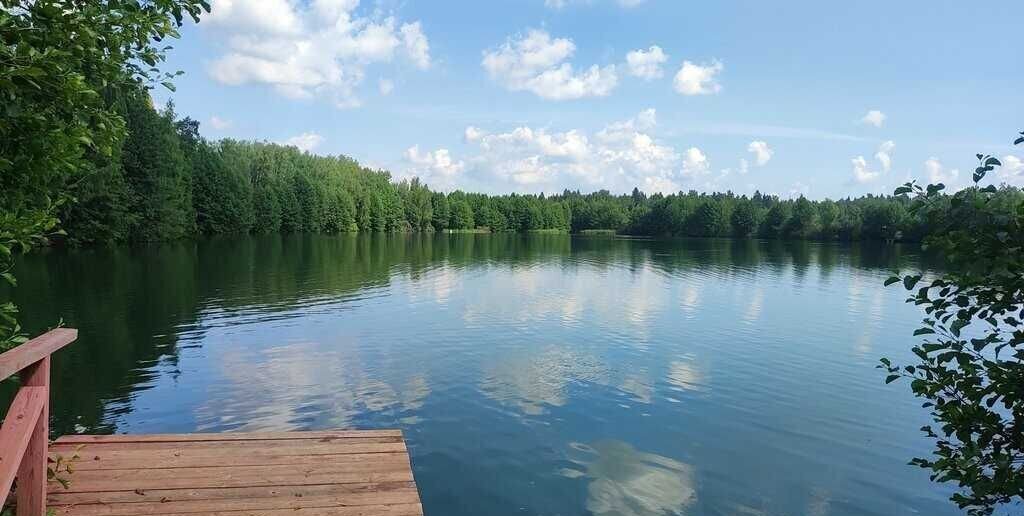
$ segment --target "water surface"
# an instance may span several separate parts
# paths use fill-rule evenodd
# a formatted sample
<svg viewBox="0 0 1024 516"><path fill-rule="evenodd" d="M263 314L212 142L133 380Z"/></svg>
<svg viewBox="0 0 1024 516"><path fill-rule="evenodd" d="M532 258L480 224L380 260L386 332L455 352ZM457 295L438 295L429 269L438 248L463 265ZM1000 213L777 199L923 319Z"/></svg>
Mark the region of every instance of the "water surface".
<svg viewBox="0 0 1024 516"><path fill-rule="evenodd" d="M944 489L929 483L926 472L905 465L909 458L929 452L929 444L917 432L927 416L902 385L882 385L877 357L907 358L919 312L904 303L904 291L881 286L893 268L916 265L914 247L704 240L636 240L543 235L244 237L146 247L43 252L21 259L16 270L21 283L14 296L27 314L26 327L37 333L60 318L81 331L80 340L55 358L54 432L166 433L349 428L401 428L405 433L427 515L946 515L958 514Z"/></svg>

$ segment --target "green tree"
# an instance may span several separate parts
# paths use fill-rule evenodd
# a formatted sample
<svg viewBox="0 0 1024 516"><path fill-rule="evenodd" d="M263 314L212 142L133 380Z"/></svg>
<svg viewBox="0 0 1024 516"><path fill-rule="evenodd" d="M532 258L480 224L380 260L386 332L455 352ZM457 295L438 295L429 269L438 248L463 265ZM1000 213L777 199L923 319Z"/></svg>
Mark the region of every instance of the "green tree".
<svg viewBox="0 0 1024 516"><path fill-rule="evenodd" d="M762 227L762 232L767 236L778 237L783 235L791 215L791 209L789 204L784 202L775 202L768 211L765 217Z"/></svg>
<svg viewBox="0 0 1024 516"><path fill-rule="evenodd" d="M796 238L805 239L815 235L818 229L818 211L813 204L802 195L794 203L791 217L787 223L787 233Z"/></svg>
<svg viewBox="0 0 1024 516"><path fill-rule="evenodd" d="M731 223L733 236L740 238L747 238L756 234L762 217L761 211L754 202L744 200L738 203L731 216Z"/></svg>
<svg viewBox="0 0 1024 516"><path fill-rule="evenodd" d="M900 366L883 357L880 367L888 371L887 383L906 377L914 394L925 400L922 406L929 409L935 424L921 428L936 443L932 458L915 458L910 463L931 470L933 481L958 483L960 489L951 499L972 515L990 515L999 505L1024 501L1024 321L1024 200L1003 196L995 186L975 186L948 197L941 195L944 185L934 184L923 187L910 182L896 190L897 195L913 194L912 212L920 213L933 228L924 245L947 258L946 272L930 281L921 273L890 277L885 284L899 283L912 293L908 301L922 307L927 315L914 334L925 339L912 350L919 360L912 365ZM976 185L1001 162L995 157L978 154L979 164L973 176ZM1024 143L1024 132L1014 143Z"/></svg>
<svg viewBox="0 0 1024 516"><path fill-rule="evenodd" d="M154 111L148 92L140 91L132 95L128 101L127 118L129 131L122 150L122 165L131 193L129 209L135 215L130 228L130 238L141 241L160 241L180 238L193 233L195 217L192 204L191 177L173 120L173 110L170 105L163 115Z"/></svg>
<svg viewBox="0 0 1024 516"><path fill-rule="evenodd" d="M58 224L57 209L71 198L70 184L87 172L97 170L93 161L111 158L124 135L125 122L102 93L134 89L139 82L167 82L171 75L158 72L167 45L153 43L178 37L177 29L187 14L197 21L201 11L210 9L205 0L126 0L113 3L99 0L0 0L0 97L3 101L0 117L0 197L0 273L5 281L15 284L10 271L13 252L23 251L43 242ZM0 304L0 349L5 349L26 340L16 320L17 309L10 302Z"/></svg>
<svg viewBox="0 0 1024 516"><path fill-rule="evenodd" d="M474 229L474 218L472 209L468 201L461 199L451 204L452 210L452 219L450 225L452 229Z"/></svg>
<svg viewBox="0 0 1024 516"><path fill-rule="evenodd" d="M689 222L689 234L693 236L714 237L722 236L728 234L729 228L729 217L722 202L716 199L708 199L701 204L693 214Z"/></svg>
<svg viewBox="0 0 1024 516"><path fill-rule="evenodd" d="M837 236L839 213L838 205L834 201L826 200L818 204L818 217L820 225L820 234L825 239L833 239Z"/></svg>

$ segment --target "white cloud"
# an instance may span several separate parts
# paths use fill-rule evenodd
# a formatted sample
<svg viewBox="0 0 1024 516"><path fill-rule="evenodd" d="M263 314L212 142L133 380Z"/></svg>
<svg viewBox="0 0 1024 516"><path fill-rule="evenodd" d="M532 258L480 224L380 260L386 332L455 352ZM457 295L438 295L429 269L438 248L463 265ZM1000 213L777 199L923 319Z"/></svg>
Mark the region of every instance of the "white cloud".
<svg viewBox="0 0 1024 516"><path fill-rule="evenodd" d="M717 94L721 89L721 85L717 82L716 77L724 68L721 62L715 60L710 63L703 65L696 64L690 61L684 61L682 66L674 78L674 86L677 92L684 95L696 95Z"/></svg>
<svg viewBox="0 0 1024 516"><path fill-rule="evenodd" d="M863 156L858 156L851 160L853 167L853 178L855 182L863 184L871 182L877 179L882 174L878 171L871 171L867 162Z"/></svg>
<svg viewBox="0 0 1024 516"><path fill-rule="evenodd" d="M381 78L378 82L378 87L379 91L382 95L386 96L393 92L394 88L394 82L388 79Z"/></svg>
<svg viewBox="0 0 1024 516"><path fill-rule="evenodd" d="M405 175L411 177L418 177L431 186L442 189L449 189L452 185L456 176L465 169L465 162L452 160L449 150L443 148L430 152L421 152L417 144L406 150L404 158L411 166L406 170Z"/></svg>
<svg viewBox="0 0 1024 516"><path fill-rule="evenodd" d="M649 108L626 120L610 123L600 130L592 133L577 129L562 131L523 126L503 132L489 132L474 126L467 127L464 132L464 141L473 145L478 153L466 159L466 171L458 179L460 188L497 191L559 191L565 188L606 189L625 192L637 186L647 191L676 192L691 176L705 174L709 168L707 157L696 147L686 152L685 161L676 149L659 141L653 134L657 121L657 113Z"/></svg>
<svg viewBox="0 0 1024 516"><path fill-rule="evenodd" d="M260 33L274 35L294 35L300 33L302 25L298 15L287 0L220 0L213 4L212 11L203 19L209 23L216 24L229 25L232 29L241 32Z"/></svg>
<svg viewBox="0 0 1024 516"><path fill-rule="evenodd" d="M932 157L924 162L925 170L928 176L929 183L943 183L948 187L957 182L959 175L959 169L947 169L936 157Z"/></svg>
<svg viewBox="0 0 1024 516"><path fill-rule="evenodd" d="M1013 185L1021 186L1024 185L1024 160L1014 155L1006 155L1001 159L1002 165L998 170L997 177L1000 181Z"/></svg>
<svg viewBox="0 0 1024 516"><path fill-rule="evenodd" d="M683 174L687 176L703 175L709 171L710 165L706 155L700 149L695 147L691 147L685 151L683 162Z"/></svg>
<svg viewBox="0 0 1024 516"><path fill-rule="evenodd" d="M482 130L476 127L472 126L468 126L465 130L464 135L464 140L467 142L475 142L482 138L484 134Z"/></svg>
<svg viewBox="0 0 1024 516"><path fill-rule="evenodd" d="M788 194L790 198L797 198L808 195L810 190L810 186L800 181L794 182L789 191Z"/></svg>
<svg viewBox="0 0 1024 516"><path fill-rule="evenodd" d="M219 131L227 129L233 126L233 122L227 119L220 118L219 116L214 115L209 118L209 123L212 128Z"/></svg>
<svg viewBox="0 0 1024 516"><path fill-rule="evenodd" d="M209 64L208 73L218 82L230 85L263 84L290 98L326 98L339 107L352 107L360 105L357 93L364 79L367 66L392 62L397 54L404 56L417 68L425 69L430 66L429 44L418 21L399 26L394 17L362 16L355 13L359 0L314 0L306 4L287 0L218 0L213 6L207 27L222 40L228 51Z"/></svg>
<svg viewBox="0 0 1024 516"><path fill-rule="evenodd" d="M748 152L755 154L755 162L757 166L764 166L774 156L774 150L770 148L766 142L762 141L752 141L748 146Z"/></svg>
<svg viewBox="0 0 1024 516"><path fill-rule="evenodd" d="M883 124L887 117L884 113L878 110L870 110L861 118L860 122L865 125L870 125L879 128L883 126Z"/></svg>
<svg viewBox="0 0 1024 516"><path fill-rule="evenodd" d="M891 156L895 146L893 141L889 140L882 143L874 156L881 164L883 172L888 172L891 170L892 160Z"/></svg>
<svg viewBox="0 0 1024 516"><path fill-rule="evenodd" d="M314 132L306 132L299 135L287 139L284 143L287 145L293 146L305 152L311 152L322 143L324 137Z"/></svg>
<svg viewBox="0 0 1024 516"><path fill-rule="evenodd" d="M430 67L431 61L429 50L429 44L427 38L422 32L420 22L417 22L404 24L401 28L402 40L406 51L409 57L417 67L424 70Z"/></svg>
<svg viewBox="0 0 1024 516"><path fill-rule="evenodd" d="M668 59L668 57L659 46L653 45L646 50L640 49L631 51L627 54L626 59L629 69L631 75L650 81L662 77L664 73L662 66Z"/></svg>
<svg viewBox="0 0 1024 516"><path fill-rule="evenodd" d="M567 60L574 54L576 48L572 40L565 38L553 38L544 30L533 30L515 39L511 38L498 48L486 51L481 64L492 79L513 91L529 91L547 100L565 100L607 96L617 86L618 78L614 64L603 67L596 65L577 72Z"/></svg>
<svg viewBox="0 0 1024 516"><path fill-rule="evenodd" d="M878 162L880 169L874 169L863 156L858 156L851 160L853 167L853 181L862 184L873 182L881 177L883 173L887 173L891 170L892 162L892 153L895 147L894 141L889 140L880 144L873 158Z"/></svg>

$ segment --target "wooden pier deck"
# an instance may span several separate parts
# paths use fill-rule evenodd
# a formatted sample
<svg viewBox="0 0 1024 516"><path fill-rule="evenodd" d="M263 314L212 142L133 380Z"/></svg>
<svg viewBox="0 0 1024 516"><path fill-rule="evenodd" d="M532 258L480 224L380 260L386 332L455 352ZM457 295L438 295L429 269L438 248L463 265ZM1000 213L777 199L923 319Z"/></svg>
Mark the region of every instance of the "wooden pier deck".
<svg viewBox="0 0 1024 516"><path fill-rule="evenodd" d="M51 454L78 455L68 490L51 482L46 504L59 515L168 515L175 514L232 516L404 516L423 515L404 440L399 430L342 431L318 432L242 433L159 435L64 436L51 445Z"/></svg>
<svg viewBox="0 0 1024 516"><path fill-rule="evenodd" d="M316 516L422 516L422 510L405 442L399 430L347 430L304 432L214 433L151 435L64 436L48 446L51 354L77 339L77 331L60 327L0 355L0 381L17 374L22 382L0 425L0 503L15 502L17 516L45 516L48 508L59 515ZM79 459L71 462L72 473L63 475L70 483L66 488L47 478L47 456L69 458L77 454ZM16 481L16 496L10 496Z"/></svg>

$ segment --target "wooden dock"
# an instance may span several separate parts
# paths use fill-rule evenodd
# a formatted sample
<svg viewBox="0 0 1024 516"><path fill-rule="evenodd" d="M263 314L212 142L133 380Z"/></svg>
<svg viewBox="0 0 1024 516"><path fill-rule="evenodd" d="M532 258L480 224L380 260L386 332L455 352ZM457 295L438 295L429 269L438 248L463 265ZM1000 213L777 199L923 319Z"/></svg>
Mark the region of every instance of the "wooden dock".
<svg viewBox="0 0 1024 516"><path fill-rule="evenodd" d="M49 354L75 339L74 330L57 330L0 356L0 378L26 368L31 372L5 417L0 436L0 501L4 500L16 476L18 516L43 516L46 506L58 515L321 516L419 516L423 514L405 442L400 430L345 430L306 432L216 433L149 435L63 436L49 446L49 456L74 457L68 487L45 480L46 435Z"/></svg>

